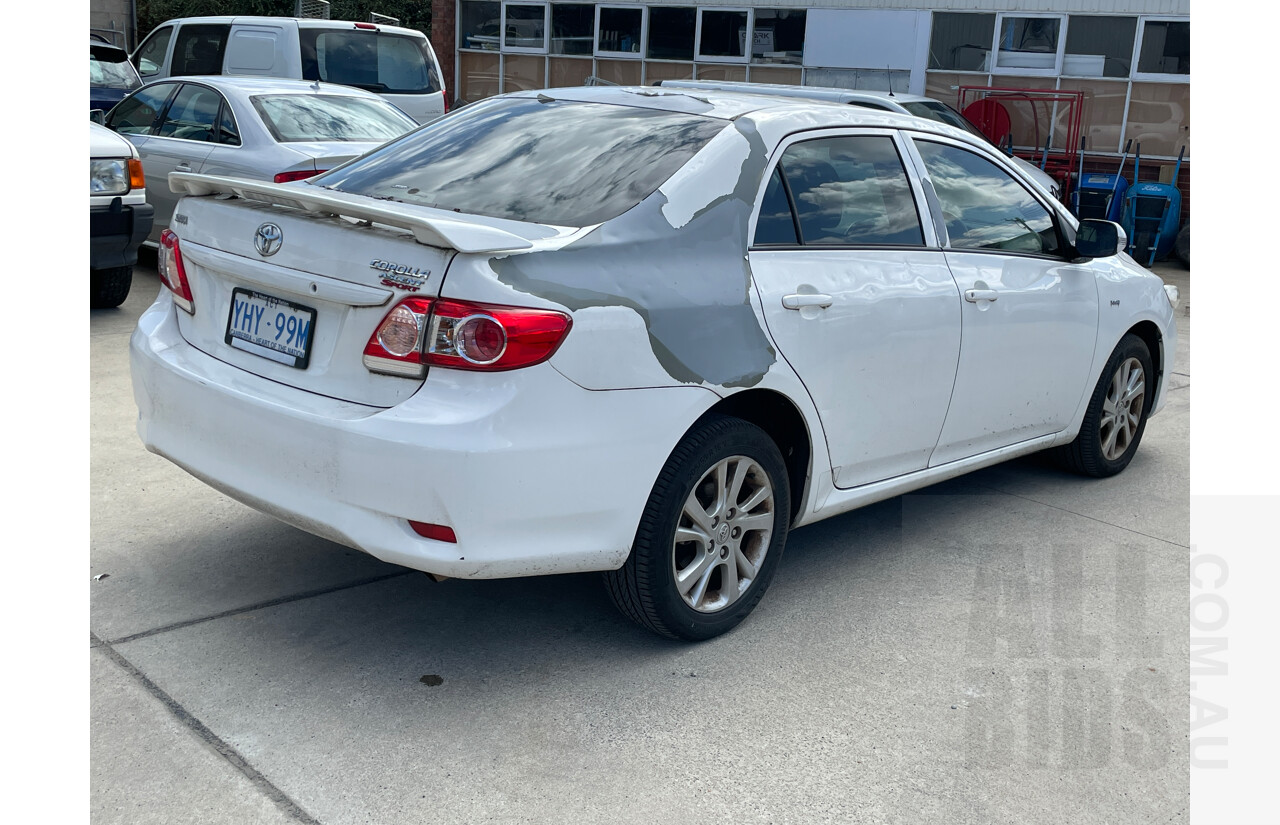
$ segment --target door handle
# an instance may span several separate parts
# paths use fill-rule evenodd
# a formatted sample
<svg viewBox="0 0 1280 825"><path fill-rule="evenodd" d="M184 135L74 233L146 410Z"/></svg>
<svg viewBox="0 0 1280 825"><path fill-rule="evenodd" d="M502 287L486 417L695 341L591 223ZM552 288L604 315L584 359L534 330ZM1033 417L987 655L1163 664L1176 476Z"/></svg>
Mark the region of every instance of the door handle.
<svg viewBox="0 0 1280 825"><path fill-rule="evenodd" d="M805 293L803 294L790 294L782 297L782 305L787 309L798 310L807 307L827 308L834 302L832 296L825 294Z"/></svg>
<svg viewBox="0 0 1280 825"><path fill-rule="evenodd" d="M182 162L175 166L175 171L180 171L187 172L191 171L191 167L187 162Z"/></svg>
<svg viewBox="0 0 1280 825"><path fill-rule="evenodd" d="M998 297L998 291L990 289L969 289L964 292L964 299L969 302L976 303L979 301L995 301Z"/></svg>

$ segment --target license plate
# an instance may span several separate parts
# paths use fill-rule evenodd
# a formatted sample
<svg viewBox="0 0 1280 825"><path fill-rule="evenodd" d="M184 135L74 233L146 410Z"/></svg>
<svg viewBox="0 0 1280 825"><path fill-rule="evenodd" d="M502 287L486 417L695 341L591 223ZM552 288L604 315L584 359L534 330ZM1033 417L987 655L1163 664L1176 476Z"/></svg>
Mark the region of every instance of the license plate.
<svg viewBox="0 0 1280 825"><path fill-rule="evenodd" d="M233 290L225 340L228 345L300 369L308 367L316 310L287 300L254 291L237 288Z"/></svg>

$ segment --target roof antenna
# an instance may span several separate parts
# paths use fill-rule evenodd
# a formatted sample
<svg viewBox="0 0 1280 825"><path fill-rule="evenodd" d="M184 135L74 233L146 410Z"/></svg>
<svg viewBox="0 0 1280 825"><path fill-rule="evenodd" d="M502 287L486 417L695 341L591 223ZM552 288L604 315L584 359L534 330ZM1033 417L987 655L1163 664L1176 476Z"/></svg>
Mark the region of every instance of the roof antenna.
<svg viewBox="0 0 1280 825"><path fill-rule="evenodd" d="M313 89L316 91L320 91L320 81L318 77L314 81L311 87Z"/></svg>
<svg viewBox="0 0 1280 825"><path fill-rule="evenodd" d="M892 77L890 68L888 64L886 66L886 73L888 81L888 96L892 97L894 96L892 88Z"/></svg>

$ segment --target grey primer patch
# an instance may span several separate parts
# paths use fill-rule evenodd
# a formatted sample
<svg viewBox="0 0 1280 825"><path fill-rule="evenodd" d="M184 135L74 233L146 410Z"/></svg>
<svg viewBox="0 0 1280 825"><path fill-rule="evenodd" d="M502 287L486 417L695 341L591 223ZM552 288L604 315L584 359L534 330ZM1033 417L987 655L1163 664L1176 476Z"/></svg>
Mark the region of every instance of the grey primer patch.
<svg viewBox="0 0 1280 825"><path fill-rule="evenodd" d="M662 212L667 197L658 191L626 213L606 223L582 239L558 251L494 258L489 261L499 280L517 290L555 301L574 311L590 307L627 306L643 317L655 357L673 379L683 383L747 388L760 382L777 357L750 304L750 273L746 259L748 220L768 158L766 146L752 123L739 120L733 125L751 144L733 192L713 200L680 229L674 229Z"/></svg>

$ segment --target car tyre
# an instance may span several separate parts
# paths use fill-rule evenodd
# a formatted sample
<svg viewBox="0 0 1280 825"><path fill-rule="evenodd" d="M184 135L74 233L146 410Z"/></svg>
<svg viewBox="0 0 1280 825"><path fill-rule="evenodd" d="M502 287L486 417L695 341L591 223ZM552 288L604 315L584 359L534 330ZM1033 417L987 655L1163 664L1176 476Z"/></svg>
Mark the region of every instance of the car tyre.
<svg viewBox="0 0 1280 825"><path fill-rule="evenodd" d="M761 428L740 419L711 415L697 424L672 451L656 482L643 512L629 558L620 569L603 574L607 590L621 612L641 625L667 638L695 641L712 638L734 628L754 609L764 594L781 559L790 524L790 492L786 465L776 444Z"/></svg>
<svg viewBox="0 0 1280 825"><path fill-rule="evenodd" d="M1074 441L1058 449L1058 457L1071 471L1098 478L1112 476L1122 471L1131 461L1141 440L1155 393L1155 376L1152 359L1146 343L1135 334L1126 334L1116 347L1103 370L1091 397L1080 431Z"/></svg>
<svg viewBox="0 0 1280 825"><path fill-rule="evenodd" d="M122 266L104 269L90 271L91 289L91 308L114 308L120 306L127 297L131 286L133 266Z"/></svg>

